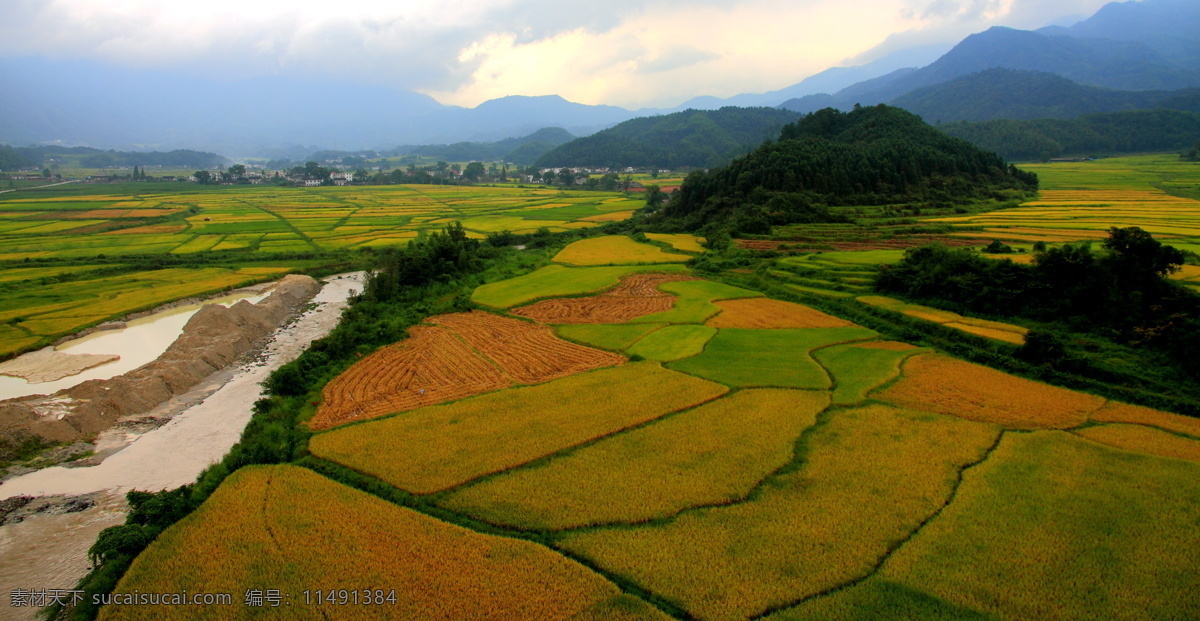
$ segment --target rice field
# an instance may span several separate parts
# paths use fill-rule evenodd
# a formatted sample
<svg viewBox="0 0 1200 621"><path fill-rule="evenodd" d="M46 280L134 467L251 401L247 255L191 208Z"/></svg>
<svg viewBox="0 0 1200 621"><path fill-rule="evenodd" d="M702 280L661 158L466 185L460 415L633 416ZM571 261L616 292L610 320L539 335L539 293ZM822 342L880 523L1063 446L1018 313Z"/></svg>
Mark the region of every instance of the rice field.
<svg viewBox="0 0 1200 621"><path fill-rule="evenodd" d="M961 469L983 457L1000 432L995 426L876 405L840 412L807 437L804 460L799 468L776 475L746 501L735 505L687 511L666 522L635 527L601 528L568 534L557 545L679 603L689 614L701 619L744 619L770 611L867 574L893 543L904 539L949 498Z"/></svg>
<svg viewBox="0 0 1200 621"><path fill-rule="evenodd" d="M837 405L851 405L860 403L866 400L870 391L883 385L900 375L902 362L911 356L928 350L903 343L893 342L870 341L827 347L816 350L812 354L816 361L828 371L833 380L832 402Z"/></svg>
<svg viewBox="0 0 1200 621"><path fill-rule="evenodd" d="M668 234L644 233L648 239L665 243L670 245L677 250L685 252L701 253L706 250L701 244L707 241L703 238L685 234Z"/></svg>
<svg viewBox="0 0 1200 621"><path fill-rule="evenodd" d="M630 355L637 355L649 360L662 361L673 361L694 356L702 352L709 341L717 332L716 328L694 325L670 325L657 330L641 338L625 351Z"/></svg>
<svg viewBox="0 0 1200 621"><path fill-rule="evenodd" d="M838 318L804 305L767 298L748 298L744 299L726 300L714 302L721 312L707 321L706 325L717 328L776 329L793 328L829 328L854 326L851 322Z"/></svg>
<svg viewBox="0 0 1200 621"><path fill-rule="evenodd" d="M309 448L314 455L364 472L412 493L426 494L443 490L489 474L500 472L718 397L728 391L724 386L667 370L652 362L630 364L576 375L551 382L483 395L446 405L430 406L389 418L348 426L312 437Z"/></svg>
<svg viewBox="0 0 1200 621"><path fill-rule="evenodd" d="M1200 465L1191 462L1140 455L1108 448L1061 432L1045 431L1022 434L1006 434L988 460L965 473L963 483L953 502L884 564L878 575L865 583L804 604L775 619L852 618L879 618L890 602L877 596L879 591L908 590L911 598L956 614L942 618L1042 619L1191 619L1200 614L1200 574L1195 571L1200 555L1194 544L1200 534Z"/></svg>
<svg viewBox="0 0 1200 621"><path fill-rule="evenodd" d="M625 363L623 356L584 347L555 337L549 327L479 311L468 313L435 316L411 330L409 339L377 351L359 361L325 386L321 405L314 417L307 422L310 428L320 430L347 423L459 399L519 384L536 384L594 369Z"/></svg>
<svg viewBox="0 0 1200 621"><path fill-rule="evenodd" d="M1107 228L1138 226L1166 243L1195 244L1200 238L1200 201L1167 193L1173 189L1194 187L1200 174L1194 165L1179 161L1174 154L1115 158L1086 162L1070 162L1023 165L1025 169L1039 174L1041 191L1037 199L1013 208L966 216L935 218L926 220L981 230L954 232L952 236L970 237L1030 243L1040 241L1056 243L1105 239Z"/></svg>
<svg viewBox="0 0 1200 621"><path fill-rule="evenodd" d="M607 350L618 351L626 349L648 333L660 328L664 324L577 324L560 326L556 328L556 332L559 336L575 342Z"/></svg>
<svg viewBox="0 0 1200 621"><path fill-rule="evenodd" d="M577 266L674 263L685 262L691 259L690 255L665 252L657 246L639 243L626 236L618 235L611 235L585 239L572 243L558 253L553 259L556 263Z"/></svg>
<svg viewBox="0 0 1200 621"><path fill-rule="evenodd" d="M868 305L886 309L919 319L936 323L970 334L1017 345L1024 345L1029 329L1018 325L963 316L957 313L916 304L906 303L900 300L883 296L872 295L857 297L858 301Z"/></svg>
<svg viewBox="0 0 1200 621"><path fill-rule="evenodd" d="M761 293L716 282L703 280L690 280L664 283L658 287L663 291L678 296L672 309L639 317L631 321L650 323L702 323L717 313L722 309L714 303L719 300L755 297L762 297Z"/></svg>
<svg viewBox="0 0 1200 621"><path fill-rule="evenodd" d="M50 344L58 338L113 318L156 307L178 299L215 293L280 277L288 272L288 268L267 268L263 267L229 268L208 267L204 268L177 268L136 272L90 279L85 273L79 280L18 289L13 293L0 296L0 320L9 338L0 338L0 356Z"/></svg>
<svg viewBox="0 0 1200 621"><path fill-rule="evenodd" d="M526 275L480 286L472 295L472 300L477 303L497 308L509 308L544 298L574 296L598 292L618 284L621 278L630 274L645 272L684 273L687 269L680 265L644 266L611 266L574 268L558 265L548 265Z"/></svg>
<svg viewBox="0 0 1200 621"><path fill-rule="evenodd" d="M533 543L477 533L389 503L296 466L248 466L233 474L201 508L163 533L136 561L117 586L115 593L234 593L231 606L107 606L100 619L248 619L282 615L290 619L526 619L530 621L605 618L607 609L624 609L629 619L666 620L666 616L639 600L622 595L617 586L581 565ZM358 597L370 589L371 602L315 601L314 591L336 593L351 591ZM246 606L244 593L251 589L277 591L278 602L265 601L262 607Z"/></svg>
<svg viewBox="0 0 1200 621"><path fill-rule="evenodd" d="M1080 426L1106 402L1103 398L1017 377L986 367L958 360L939 354L924 354L907 359L903 365L903 378L877 393L876 398L904 407L916 408L1004 426L1015 429L1065 429Z"/></svg>
<svg viewBox="0 0 1200 621"><path fill-rule="evenodd" d="M878 334L864 327L772 330L720 329L708 343L702 354L667 364L673 369L736 387L779 387L824 390L831 389L833 382L828 372L811 357L810 352L820 347L875 338Z"/></svg>
<svg viewBox="0 0 1200 621"><path fill-rule="evenodd" d="M100 257L99 267L119 266L113 259L220 252L227 267L269 264L283 273L346 261L339 252L399 245L460 220L473 238L500 231L531 232L543 226L554 232L601 224L592 218L630 211L630 206L622 194L535 188L401 185L294 188L270 186L207 187L184 183L87 186L76 185L0 195L0 271L4 282L20 283L18 291L0 293L0 313L10 309L30 318L46 313L47 298L90 309L70 316L61 313L22 326L8 317L0 321L12 323L17 334L0 342L0 356L41 346L88 325L184 297L253 281L218 279L199 270L178 291L148 287L128 303L113 304L105 295L112 285L135 277L80 279L90 269L79 262ZM52 281L63 276L76 276L65 292ZM50 261L48 266L26 265L25 260ZM657 247L637 244L663 256ZM90 311L102 307L112 312Z"/></svg>
<svg viewBox="0 0 1200 621"><path fill-rule="evenodd" d="M1200 440L1188 438L1145 426L1121 424L1107 424L1075 430L1076 434L1098 443L1140 453L1200 462Z"/></svg>
<svg viewBox="0 0 1200 621"><path fill-rule="evenodd" d="M443 507L495 523L531 528L559 530L603 524L640 522L670 517L690 507L725 504L741 500L768 475L792 460L794 443L829 403L828 394L820 392L768 389L742 391L596 443L538 465L512 471L453 493L440 503Z"/></svg>

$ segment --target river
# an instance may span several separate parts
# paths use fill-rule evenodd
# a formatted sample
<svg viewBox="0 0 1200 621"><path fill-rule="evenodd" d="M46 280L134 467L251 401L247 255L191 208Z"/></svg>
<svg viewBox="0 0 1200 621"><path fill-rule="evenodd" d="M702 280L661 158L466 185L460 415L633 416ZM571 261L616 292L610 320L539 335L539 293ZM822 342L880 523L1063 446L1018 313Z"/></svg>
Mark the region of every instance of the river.
<svg viewBox="0 0 1200 621"><path fill-rule="evenodd" d="M36 610L7 608L9 592L16 588L71 588L86 572L86 551L102 527L123 522L124 506L120 495L131 489L152 490L172 489L193 482L203 469L222 458L239 438L251 415L251 405L262 396L260 383L275 369L298 356L314 340L328 333L338 322L352 290L362 291L362 272L329 277L321 291L312 299L314 306L289 325L277 331L259 357L236 368L215 374L197 388L148 414L153 417L179 411L166 424L140 434L113 428L102 433L96 444L110 454L97 465L73 468L51 467L0 482L0 500L20 495L37 496L93 494L97 505L82 512L63 515L35 515L18 524L0 525L0 607L0 611L11 613L30 610L29 619Z"/></svg>

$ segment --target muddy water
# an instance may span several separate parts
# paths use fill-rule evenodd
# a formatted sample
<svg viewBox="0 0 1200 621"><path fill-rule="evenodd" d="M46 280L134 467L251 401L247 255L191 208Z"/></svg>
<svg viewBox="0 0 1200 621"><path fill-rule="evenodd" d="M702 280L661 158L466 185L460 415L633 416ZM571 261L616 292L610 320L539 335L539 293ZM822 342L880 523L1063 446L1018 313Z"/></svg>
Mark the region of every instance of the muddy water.
<svg viewBox="0 0 1200 621"><path fill-rule="evenodd" d="M170 489L192 482L204 468L220 459L239 438L249 418L253 402L262 396L260 383L276 368L298 356L314 340L328 333L338 322L351 290L362 290L362 273L330 277L312 302L316 305L287 327L278 330L259 358L238 368L214 374L195 391L179 397L150 413L150 417L174 415L168 423L141 434L115 428L104 432L96 443L108 455L99 465L73 468L52 467L0 482L0 499L16 496L75 495L106 491L117 499L129 489L155 490ZM12 583L14 588L70 588L85 574L86 552L101 528L123 521L123 508L111 504L31 524L0 525L0 587ZM23 609L8 608L9 590L0 591L0 618Z"/></svg>
<svg viewBox="0 0 1200 621"><path fill-rule="evenodd" d="M31 383L21 378L0 376L0 400L37 394L50 394L92 379L107 379L130 371L156 359L182 333L184 325L204 304L218 304L229 306L243 299L255 303L266 297L268 292L243 291L212 299L203 303L172 308L128 322L124 329L101 331L60 344L55 350L70 354L115 354L121 356L120 360L107 363L59 380L49 382Z"/></svg>
<svg viewBox="0 0 1200 621"><path fill-rule="evenodd" d="M0 527L0 620L34 620L39 609L32 607L10 607L10 597L14 589L73 589L90 567L87 551L104 528L124 523L127 506L123 496L116 493L106 493L98 498L95 506L77 513L34 515L21 522Z"/></svg>

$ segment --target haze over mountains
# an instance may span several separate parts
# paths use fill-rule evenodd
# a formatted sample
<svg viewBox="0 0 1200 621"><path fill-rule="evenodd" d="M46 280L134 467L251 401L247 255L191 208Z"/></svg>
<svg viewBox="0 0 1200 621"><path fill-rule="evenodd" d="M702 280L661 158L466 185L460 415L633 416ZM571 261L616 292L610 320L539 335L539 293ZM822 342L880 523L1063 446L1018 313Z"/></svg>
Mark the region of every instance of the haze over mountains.
<svg viewBox="0 0 1200 621"><path fill-rule="evenodd" d="M948 51L937 46L904 50L864 66L829 69L783 90L725 98L698 97L670 110L634 110L572 103L556 96L500 98L469 109L439 104L433 98L406 90L282 78L229 81L195 78L169 72L119 68L83 60L0 59L0 143L19 145L54 142L108 148L209 150L233 157L262 156L303 147L349 150L394 148L400 145L496 142L555 126L581 137L636 117L726 106L772 106L803 113L830 106L848 110L856 104L893 103L936 121L1046 118L1162 106L1188 110L1195 93L1177 90L1200 86L1200 3L1193 0L1145 0L1105 5L1096 15L1072 26L1023 31L997 27L968 37Z"/></svg>

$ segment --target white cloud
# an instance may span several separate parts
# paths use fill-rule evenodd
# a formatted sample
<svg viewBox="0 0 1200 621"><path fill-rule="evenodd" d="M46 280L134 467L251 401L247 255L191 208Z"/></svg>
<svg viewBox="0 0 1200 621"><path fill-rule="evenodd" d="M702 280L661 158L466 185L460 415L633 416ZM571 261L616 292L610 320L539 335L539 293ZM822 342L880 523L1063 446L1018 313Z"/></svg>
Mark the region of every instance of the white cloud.
<svg viewBox="0 0 1200 621"><path fill-rule="evenodd" d="M189 3L161 0L6 0L0 26L0 56L41 55L59 58L78 57L126 65L175 69L234 78L268 75L327 76L424 92L450 103L472 105L503 95L559 94L574 101L630 106L673 105L701 93L722 96L781 88L846 59L900 46L956 39L994 24L1036 28L1064 14L1092 14L1103 0L836 0L616 0L582 3L559 0L320 0L209 0Z"/></svg>

